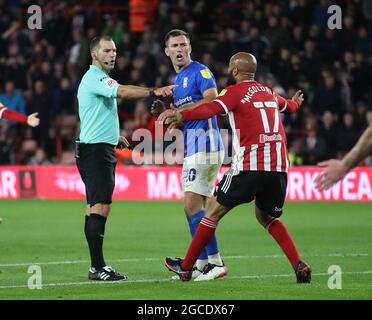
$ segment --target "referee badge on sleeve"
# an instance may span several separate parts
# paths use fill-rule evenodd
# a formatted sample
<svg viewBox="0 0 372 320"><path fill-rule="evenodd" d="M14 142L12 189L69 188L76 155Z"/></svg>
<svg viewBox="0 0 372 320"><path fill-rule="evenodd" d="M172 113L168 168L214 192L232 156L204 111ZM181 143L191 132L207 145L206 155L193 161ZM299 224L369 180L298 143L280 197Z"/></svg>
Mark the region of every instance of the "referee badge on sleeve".
<svg viewBox="0 0 372 320"><path fill-rule="evenodd" d="M107 87L111 89L115 84L117 82L113 79L110 78L106 80L105 83Z"/></svg>

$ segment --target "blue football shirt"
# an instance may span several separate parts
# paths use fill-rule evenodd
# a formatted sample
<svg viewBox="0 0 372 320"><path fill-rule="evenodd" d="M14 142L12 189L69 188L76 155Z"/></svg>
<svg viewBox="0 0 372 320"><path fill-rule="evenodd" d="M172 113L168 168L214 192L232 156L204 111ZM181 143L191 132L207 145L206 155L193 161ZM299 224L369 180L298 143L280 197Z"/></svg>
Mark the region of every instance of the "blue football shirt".
<svg viewBox="0 0 372 320"><path fill-rule="evenodd" d="M173 89L174 107L178 108L188 104L195 103L204 98L203 94L207 89L216 88L216 81L211 71L204 65L198 62L194 61L191 63L175 76L173 83L178 86ZM199 152L212 152L224 150L216 116L214 116L207 120L200 120L184 121L184 156L187 157Z"/></svg>

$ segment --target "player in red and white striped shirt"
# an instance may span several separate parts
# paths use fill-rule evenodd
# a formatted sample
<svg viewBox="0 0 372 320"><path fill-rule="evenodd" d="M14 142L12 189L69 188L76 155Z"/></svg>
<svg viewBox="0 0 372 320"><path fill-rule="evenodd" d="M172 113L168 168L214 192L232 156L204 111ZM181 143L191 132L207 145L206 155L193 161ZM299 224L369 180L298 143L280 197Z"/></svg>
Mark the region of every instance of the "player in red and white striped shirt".
<svg viewBox="0 0 372 320"><path fill-rule="evenodd" d="M26 123L32 127L35 127L39 125L39 118L37 117L37 113L32 114L28 116L25 116L20 113L7 109L0 101L0 119L7 119L15 122L22 123Z"/></svg>
<svg viewBox="0 0 372 320"><path fill-rule="evenodd" d="M289 166L286 137L284 129L280 119L280 112L296 112L303 101L303 95L300 90L290 99L285 99L273 90L254 80L257 65L255 57L249 53L241 52L234 55L230 60L229 71L237 84L228 87L213 101L184 112L170 111L158 120L170 122L172 127L182 121L207 119L217 114L228 115L233 134L233 143L234 155L231 168L218 185L215 195L216 197L211 204L205 216L201 221L184 260L166 257L165 264L168 269L178 274L182 280L189 281L190 271L202 249L209 242L215 231L218 221L230 210L240 204L250 202L255 199L257 220L275 239L286 255L296 273L297 282L311 282L311 268L302 261L293 242L286 228L279 219L282 213L286 193L287 181L287 173Z"/></svg>
<svg viewBox="0 0 372 320"><path fill-rule="evenodd" d="M7 109L0 101L0 119L7 119L15 122L28 124L29 126L34 127L38 126L40 121L41 120L37 117L38 113L34 113L29 115L30 116L26 116L18 112Z"/></svg>

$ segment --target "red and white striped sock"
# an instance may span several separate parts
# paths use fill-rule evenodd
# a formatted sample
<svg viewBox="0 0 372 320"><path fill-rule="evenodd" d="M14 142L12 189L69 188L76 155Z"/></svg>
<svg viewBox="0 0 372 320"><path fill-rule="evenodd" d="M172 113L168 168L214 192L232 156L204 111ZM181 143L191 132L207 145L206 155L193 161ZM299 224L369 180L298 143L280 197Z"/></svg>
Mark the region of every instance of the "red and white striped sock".
<svg viewBox="0 0 372 320"><path fill-rule="evenodd" d="M204 217L200 222L188 250L184 260L182 263L182 268L186 270L191 270L200 254L202 251L212 238L214 234L217 227L217 222L214 221L208 218Z"/></svg>

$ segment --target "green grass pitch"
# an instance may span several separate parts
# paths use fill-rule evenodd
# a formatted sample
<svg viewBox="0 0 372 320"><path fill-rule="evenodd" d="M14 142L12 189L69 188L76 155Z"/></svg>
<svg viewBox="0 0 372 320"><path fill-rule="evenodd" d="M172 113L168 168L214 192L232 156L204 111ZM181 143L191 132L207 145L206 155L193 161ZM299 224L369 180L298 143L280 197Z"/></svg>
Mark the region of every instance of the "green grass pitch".
<svg viewBox="0 0 372 320"><path fill-rule="evenodd" d="M81 201L57 201L23 200L21 201L0 201L0 215L3 219L0 229L0 299L177 299L240 299L244 300L257 299L372 299L372 204L354 203L287 203L282 220L287 226L304 260L310 264L313 270L313 280L311 284L296 284L294 274L286 258L269 234L255 221L253 204L243 205L231 211L220 223L217 233L221 253L230 272L227 278L209 282L183 282L171 280L172 274L163 266L163 256L183 256L190 241L189 233L181 202L114 202L113 209L106 227L105 242L105 254L106 262L129 276L129 281L118 283L89 282L86 277L89 266L88 250L83 232L83 217L85 204ZM40 265L42 274L42 289L29 289L27 283L32 274L27 272L30 265ZM329 278L328 267L338 265L342 271L342 289L329 289L328 284Z"/></svg>

